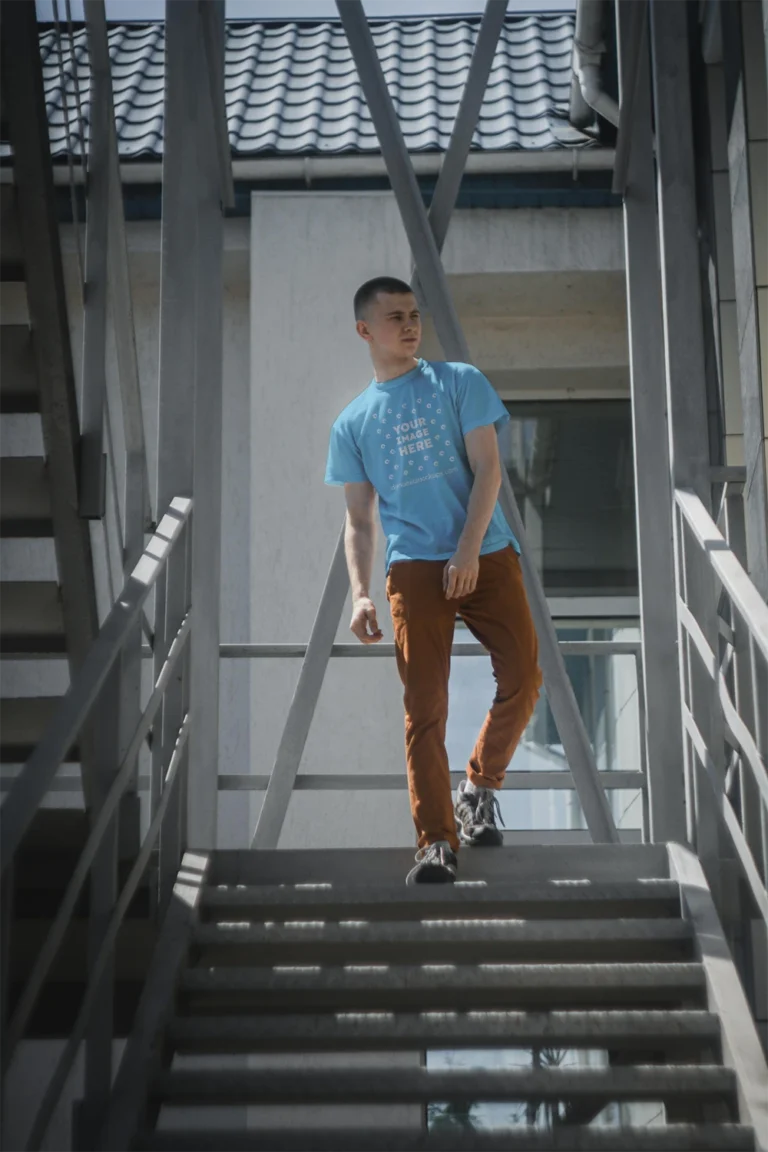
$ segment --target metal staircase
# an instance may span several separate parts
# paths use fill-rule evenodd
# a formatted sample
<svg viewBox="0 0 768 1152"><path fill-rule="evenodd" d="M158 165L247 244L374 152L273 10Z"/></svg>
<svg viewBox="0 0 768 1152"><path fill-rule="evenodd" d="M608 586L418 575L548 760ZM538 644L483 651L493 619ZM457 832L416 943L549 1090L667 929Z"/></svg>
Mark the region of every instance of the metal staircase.
<svg viewBox="0 0 768 1152"><path fill-rule="evenodd" d="M688 901L688 886L704 879L694 857L682 849L647 845L462 851L460 882L453 887L406 889L401 880L412 858L408 850L214 852L208 859L187 856L175 896L190 912L163 933L139 1008L100 1147L112 1149L248 1149L275 1152L339 1152L343 1150L554 1149L754 1149L758 1145L746 1117L759 1105L761 1066L744 1071L759 1049L756 1036L744 1035L736 1069L717 1012L729 995L730 1028L745 1015L733 997L735 974L718 974L712 927ZM489 1128L427 1122L429 1103L468 1107L489 1102L523 1105L523 1120ZM209 1118L217 1106L248 1105L249 1127L214 1128ZM475 1067L440 1069L433 1058L446 1051L474 1053ZM654 1104L644 1115L617 1126L617 1105ZM575 1061L548 1067L534 1057L556 1048ZM396 1125L377 1105L409 1118ZM506 1050L518 1066L498 1059Z"/></svg>
<svg viewBox="0 0 768 1152"><path fill-rule="evenodd" d="M74 672L93 642L98 628L95 585L87 522L80 519L77 511L79 430L68 332L54 331L66 308L57 233L45 237L46 205L30 193L23 167L17 167L15 184L0 185L0 290L2 294L2 324L0 328L0 407L8 445L0 459L0 535L3 541L2 596L0 600L0 653L4 660L26 661L27 675L16 674L15 681L31 691L0 699L0 761L21 766L41 738L68 683L67 665ZM26 130L16 119L13 107L9 118L12 135ZM79 762L81 753L76 745L68 751L67 760ZM46 264L57 264L53 278ZM43 262L41 251L53 254ZM19 201L26 219L20 220Z"/></svg>
<svg viewBox="0 0 768 1152"><path fill-rule="evenodd" d="M216 848L219 555L221 374L221 206L232 200L223 80L223 2L168 6L159 410L157 524L145 543L150 522L124 236L111 236L119 367L134 393L127 416L125 580L98 629L87 523L81 518L78 428L39 70L18 63L38 60L34 5L3 2L3 36L25 50L5 55L3 112L14 132L14 177L24 201L2 188L4 316L0 402L5 416L42 417L43 448L2 463L4 543L54 540L59 567L36 582L20 567L3 587L2 655L71 657L74 674L67 697L2 708L2 757L27 760L0 808L2 1071L7 1085L17 1051L31 1036L65 1038L24 1137L24 1148L41 1148L81 1050L86 1058L72 1145L81 1149L401 1150L768 1149L768 1067L731 949L741 925L768 919L765 747L758 704L768 665L768 610L699 497L673 483L671 508L681 555L675 610L684 662L678 730L686 732L685 763L668 792L658 763L649 762L656 843L622 844L564 666L538 573L526 559L552 705L593 845L531 845L462 853L455 887L410 890L403 885L413 854L402 849L277 850L346 593L342 528L251 850ZM426 296L448 355L468 357L438 256L491 65L503 7L492 0L436 193L442 225L428 219L359 3L346 0L339 12L361 75ZM89 185L89 225L106 246L106 219L119 216L119 174L114 128L93 115L94 160L109 158L112 179ZM61 765L93 738L95 772L84 784L88 814L42 811ZM100 0L86 0L91 65L113 118L105 12ZM129 852L119 849L118 824L127 798L137 816L137 759L149 740L145 821ZM687 794L687 847L662 835L665 799L685 790ZM148 699L139 693L142 624L152 653ZM29 291L29 320L5 307L24 275ZM504 508L527 552L514 495L505 476ZM214 1124L221 1107L239 1110L226 1130ZM50 829L64 819L78 826L60 842ZM488 1124L489 1104L507 1108L501 1127ZM99 333L86 362L104 367ZM106 292L103 276L89 295L91 309ZM127 1039L118 1062L114 1040Z"/></svg>

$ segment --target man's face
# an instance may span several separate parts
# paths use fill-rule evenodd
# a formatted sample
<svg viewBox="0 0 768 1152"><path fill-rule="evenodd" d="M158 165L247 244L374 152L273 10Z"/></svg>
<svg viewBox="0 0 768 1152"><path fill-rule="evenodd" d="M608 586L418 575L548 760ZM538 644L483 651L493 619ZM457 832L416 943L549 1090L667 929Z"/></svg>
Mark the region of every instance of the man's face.
<svg viewBox="0 0 768 1152"><path fill-rule="evenodd" d="M379 292L375 301L368 306L366 318L357 322L357 332L376 350L397 357L416 355L422 336L421 318L417 302L413 293L387 294Z"/></svg>

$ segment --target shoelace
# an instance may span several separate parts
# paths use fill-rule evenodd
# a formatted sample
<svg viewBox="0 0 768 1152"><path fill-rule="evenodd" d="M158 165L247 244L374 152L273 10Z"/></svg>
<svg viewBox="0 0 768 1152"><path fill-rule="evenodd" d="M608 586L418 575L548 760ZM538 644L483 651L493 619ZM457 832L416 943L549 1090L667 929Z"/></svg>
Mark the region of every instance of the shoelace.
<svg viewBox="0 0 768 1152"><path fill-rule="evenodd" d="M498 798L495 792L487 789L481 796L478 802L475 813L477 823L481 823L494 825L496 815L504 828L505 827Z"/></svg>
<svg viewBox="0 0 768 1152"><path fill-rule="evenodd" d="M433 844L417 850L415 857L416 861L420 863L432 856L440 859L442 847L441 845Z"/></svg>

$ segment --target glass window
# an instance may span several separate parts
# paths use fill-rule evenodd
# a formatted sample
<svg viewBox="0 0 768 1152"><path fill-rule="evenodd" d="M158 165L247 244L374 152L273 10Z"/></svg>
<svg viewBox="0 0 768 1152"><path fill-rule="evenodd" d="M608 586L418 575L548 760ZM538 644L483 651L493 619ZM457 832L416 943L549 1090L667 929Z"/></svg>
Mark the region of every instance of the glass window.
<svg viewBox="0 0 768 1152"><path fill-rule="evenodd" d="M499 436L500 451L515 492L531 548L548 596L589 595L635 595L638 589L635 525L631 412L629 400L602 401L504 402L511 418Z"/></svg>

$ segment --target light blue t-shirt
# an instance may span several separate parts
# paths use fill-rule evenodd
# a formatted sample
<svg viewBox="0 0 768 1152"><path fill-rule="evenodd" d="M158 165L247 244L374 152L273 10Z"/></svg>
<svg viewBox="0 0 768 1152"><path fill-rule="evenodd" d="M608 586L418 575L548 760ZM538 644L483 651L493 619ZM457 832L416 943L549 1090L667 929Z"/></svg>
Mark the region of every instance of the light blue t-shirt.
<svg viewBox="0 0 768 1152"><path fill-rule="evenodd" d="M344 409L332 426L325 482L330 485L369 481L378 493L381 524L387 539L385 574L395 560L448 559L455 553L465 522L474 477L462 438L475 428L493 423L497 431L509 420L509 414L488 379L470 364L420 360L410 372L382 383L374 381ZM479 553L496 552L511 543L517 552L521 550L497 502Z"/></svg>

